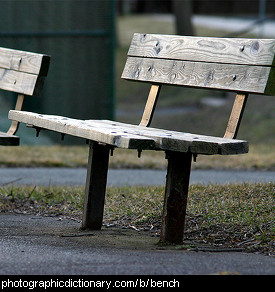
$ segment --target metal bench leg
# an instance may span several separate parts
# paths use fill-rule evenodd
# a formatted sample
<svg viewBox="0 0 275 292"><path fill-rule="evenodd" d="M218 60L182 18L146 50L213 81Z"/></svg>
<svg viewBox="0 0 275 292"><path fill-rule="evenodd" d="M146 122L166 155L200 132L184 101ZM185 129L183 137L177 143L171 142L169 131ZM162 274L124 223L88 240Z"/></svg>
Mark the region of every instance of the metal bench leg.
<svg viewBox="0 0 275 292"><path fill-rule="evenodd" d="M183 238L185 219L190 176L192 155L191 153L169 152L168 155L168 163L165 194L163 211L162 220L162 226L161 230L160 241L172 243L176 244L180 244L183 242Z"/></svg>
<svg viewBox="0 0 275 292"><path fill-rule="evenodd" d="M82 229L100 230L102 225L105 197L107 178L109 158L109 154L110 148L107 146L99 144L96 142L90 142L89 157L88 163L86 183L84 203L84 208L82 222Z"/></svg>

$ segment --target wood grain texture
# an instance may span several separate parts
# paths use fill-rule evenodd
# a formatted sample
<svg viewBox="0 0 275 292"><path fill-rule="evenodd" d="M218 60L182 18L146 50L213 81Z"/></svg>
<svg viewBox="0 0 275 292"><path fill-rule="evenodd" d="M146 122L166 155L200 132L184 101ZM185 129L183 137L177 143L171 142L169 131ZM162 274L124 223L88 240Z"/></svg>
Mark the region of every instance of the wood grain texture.
<svg viewBox="0 0 275 292"><path fill-rule="evenodd" d="M154 113L157 102L161 87L161 85L152 85L149 93L145 107L141 121L139 125L142 126L146 126L146 127L150 126Z"/></svg>
<svg viewBox="0 0 275 292"><path fill-rule="evenodd" d="M228 123L224 136L224 138L236 139L237 135L240 125L245 108L246 103L247 101L248 95L242 94L237 94L235 99L230 117Z"/></svg>
<svg viewBox="0 0 275 292"><path fill-rule="evenodd" d="M14 120L28 124L32 125L39 128L46 129L86 139L97 142L104 143L117 147L133 149L147 149L154 148L154 140L144 136L144 137L137 135L124 132L118 128L110 127L104 127L104 124L100 120L93 123L82 120L72 119L60 116L49 115L45 115L22 111L9 111L9 119Z"/></svg>
<svg viewBox="0 0 275 292"><path fill-rule="evenodd" d="M10 49L0 47L0 89L11 91L26 95L38 95L41 91L43 86L44 80L48 72L50 61L50 56L34 53Z"/></svg>
<svg viewBox="0 0 275 292"><path fill-rule="evenodd" d="M194 62L174 60L130 57L128 57L124 70L122 74L122 78L131 80L162 84L177 85L214 89L218 89L239 92L244 92L261 94L274 95L275 93L275 86L268 86L269 75L274 73L275 68L259 66L236 65L199 62Z"/></svg>
<svg viewBox="0 0 275 292"><path fill-rule="evenodd" d="M248 152L248 145L247 141L220 138L216 137L171 131L128 124L105 120L76 120L63 117L36 114L22 111L9 111L9 117L10 119L29 124L39 127L95 141L123 148L136 149L151 149L169 151L188 152L200 154L220 154L224 155L246 153Z"/></svg>
<svg viewBox="0 0 275 292"><path fill-rule="evenodd" d="M219 154L224 155L235 154L248 153L248 145L247 141L240 140L228 139L218 137L202 135L167 130L148 127L139 126L117 122L105 120L100 122L99 120L100 124L104 123L106 125L103 127L110 127L113 129L120 129L126 133L144 136L154 139L155 143L155 150L161 150L168 151L189 152L197 154ZM92 120L88 120L86 122L97 123L98 121Z"/></svg>
<svg viewBox="0 0 275 292"><path fill-rule="evenodd" d="M267 66L274 66L275 64L274 56L275 52L275 39L253 39L231 38L198 37L188 36L161 35L155 34L144 34L136 33L133 37L128 53L129 56L169 59L180 60L218 63Z"/></svg>
<svg viewBox="0 0 275 292"><path fill-rule="evenodd" d="M41 54L22 51L5 48L0 47L0 68L18 71L43 76L47 75L50 59L50 57L46 55Z"/></svg>
<svg viewBox="0 0 275 292"><path fill-rule="evenodd" d="M15 92L26 95L33 95L35 91L35 88L38 83L38 75L31 74L17 71L4 69L0 68L0 87L1 89Z"/></svg>

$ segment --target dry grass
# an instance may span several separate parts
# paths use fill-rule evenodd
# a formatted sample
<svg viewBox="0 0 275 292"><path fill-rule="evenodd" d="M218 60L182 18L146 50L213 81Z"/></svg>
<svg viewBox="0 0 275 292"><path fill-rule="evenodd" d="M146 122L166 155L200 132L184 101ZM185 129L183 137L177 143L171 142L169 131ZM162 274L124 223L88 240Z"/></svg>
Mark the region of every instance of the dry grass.
<svg viewBox="0 0 275 292"><path fill-rule="evenodd" d="M88 156L88 146L22 146L20 147L2 147L0 152L1 158L0 167L18 167L22 166L33 167L86 167ZM192 163L194 168L207 169L256 169L275 170L275 147L272 145L252 145L248 154L239 155L223 156L216 155L212 156L198 156L196 163ZM165 169L167 164L164 152L160 151L143 151L139 159L136 150L130 150L116 149L113 156L110 159L110 168L136 168L159 169Z"/></svg>
<svg viewBox="0 0 275 292"><path fill-rule="evenodd" d="M189 194L185 233L185 242L197 247L205 246L224 248L237 248L255 252L263 252L270 255L274 255L275 249L274 203L275 197L275 183L267 184L240 184L207 186L197 185L191 185ZM164 187L113 187L107 189L104 218L104 224L108 226L116 225L122 227L148 231L155 236L159 236L161 220ZM76 187L1 187L0 191L0 210L36 214L44 216L64 216L80 220L82 212L84 188Z"/></svg>

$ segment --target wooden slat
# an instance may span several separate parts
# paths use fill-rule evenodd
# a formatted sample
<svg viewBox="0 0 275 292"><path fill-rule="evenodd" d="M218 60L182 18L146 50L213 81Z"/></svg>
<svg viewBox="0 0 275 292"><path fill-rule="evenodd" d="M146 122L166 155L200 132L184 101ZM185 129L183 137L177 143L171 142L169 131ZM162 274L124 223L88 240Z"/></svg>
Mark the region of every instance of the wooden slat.
<svg viewBox="0 0 275 292"><path fill-rule="evenodd" d="M148 127L151 123L155 109L159 94L160 93L161 85L152 85L150 90L149 94L145 107L143 115L141 121L139 125Z"/></svg>
<svg viewBox="0 0 275 292"><path fill-rule="evenodd" d="M43 115L29 112L21 111L15 111L11 110L13 111L9 111L9 119L14 120L35 126L39 128L46 129L94 141L111 145L118 147L132 149L150 149L154 147L154 140L150 138L137 135L133 134L129 134L122 131L117 128L107 127L102 127L105 125L99 122L97 123L90 123L83 120L72 119L60 116L48 115Z"/></svg>
<svg viewBox="0 0 275 292"><path fill-rule="evenodd" d="M238 136L237 135L241 121L245 107L248 96L249 95L241 94L237 94L235 100L232 110L229 120L224 137L225 138L234 139Z"/></svg>
<svg viewBox="0 0 275 292"><path fill-rule="evenodd" d="M216 137L171 131L140 126L127 124L105 120L76 120L63 117L37 114L21 111L9 111L9 119L16 120L27 124L31 124L37 127L51 130L107 144L122 148L137 149L152 149L168 151L188 152L200 154L220 154L224 155L246 153L248 152L248 145L247 141L220 138Z"/></svg>
<svg viewBox="0 0 275 292"><path fill-rule="evenodd" d="M136 33L133 37L131 45L128 52L128 56L136 56L143 57L182 60L220 63L249 65L270 66L274 66L275 64L274 56L275 52L275 39L251 39L229 38L200 37L167 35L145 34Z"/></svg>
<svg viewBox="0 0 275 292"><path fill-rule="evenodd" d="M259 66L233 65L201 62L194 62L174 60L132 57L128 57L124 70L122 74L122 78L131 80L155 83L186 86L226 90L238 92L245 92L261 94L274 95L275 93L274 81L269 82L269 76L274 74L275 68Z"/></svg>
<svg viewBox="0 0 275 292"><path fill-rule="evenodd" d="M17 121L12 121L11 125L8 131L7 130L7 134L12 135L14 135L17 131L19 127L19 122ZM17 98L16 107L15 105L15 110L19 111L21 110L23 105L24 99L25 96L21 94L19 94Z"/></svg>
<svg viewBox="0 0 275 292"><path fill-rule="evenodd" d="M28 52L17 50L9 49L0 47L0 68L5 69L14 70L27 73L34 74L42 76L46 76L47 75L50 59L50 57L46 55Z"/></svg>
<svg viewBox="0 0 275 292"><path fill-rule="evenodd" d="M0 67L0 89L7 90L15 92L26 95L33 95L35 91L36 86L38 83L39 79L38 75L31 74L12 70L2 69Z"/></svg>
<svg viewBox="0 0 275 292"><path fill-rule="evenodd" d="M194 134L160 129L148 127L144 127L128 124L106 120L101 121L91 120L87 120L86 123L90 123L94 125L98 123L100 127L109 127L113 131L118 130L131 134L145 136L154 139L155 143L155 149L160 150L171 151L188 152L200 154L220 154L224 155L246 153L248 152L248 142L241 140L225 139L225 138Z"/></svg>

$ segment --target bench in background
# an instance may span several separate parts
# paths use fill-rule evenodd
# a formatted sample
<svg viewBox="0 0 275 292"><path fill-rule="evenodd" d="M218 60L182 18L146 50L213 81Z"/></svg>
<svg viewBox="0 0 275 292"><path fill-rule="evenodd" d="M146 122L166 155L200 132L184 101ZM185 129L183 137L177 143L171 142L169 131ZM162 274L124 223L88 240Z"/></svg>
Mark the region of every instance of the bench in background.
<svg viewBox="0 0 275 292"><path fill-rule="evenodd" d="M198 155L221 155L242 154L248 152L248 145L246 141L236 139L249 93L275 95L274 78L274 62L275 40L239 39L198 37L144 34L134 34L123 73L121 77L128 80L152 83L140 125L135 125L105 120L79 120L56 116L19 111L10 111L9 118L16 121L32 125L38 129L46 129L83 138L90 141L90 147L85 194L85 200L82 224L82 228L100 229L102 224L109 157L110 151L115 148L137 149L138 152L149 149L166 152L168 163L161 232L161 240L173 243L182 243L192 158ZM236 92L236 98L225 131L224 137L217 137L157 129L149 127L151 123L161 88L164 85L183 86Z"/></svg>
<svg viewBox="0 0 275 292"><path fill-rule="evenodd" d="M50 57L45 55L4 48L0 48L0 89L17 93L18 95L15 109L19 111L22 109L24 98L26 96L35 96L39 95L42 89L44 81L48 71L49 65ZM0 146L18 146L20 141L19 137L15 135L18 129L19 123L16 121L12 121L10 128L7 132L0 132Z"/></svg>

